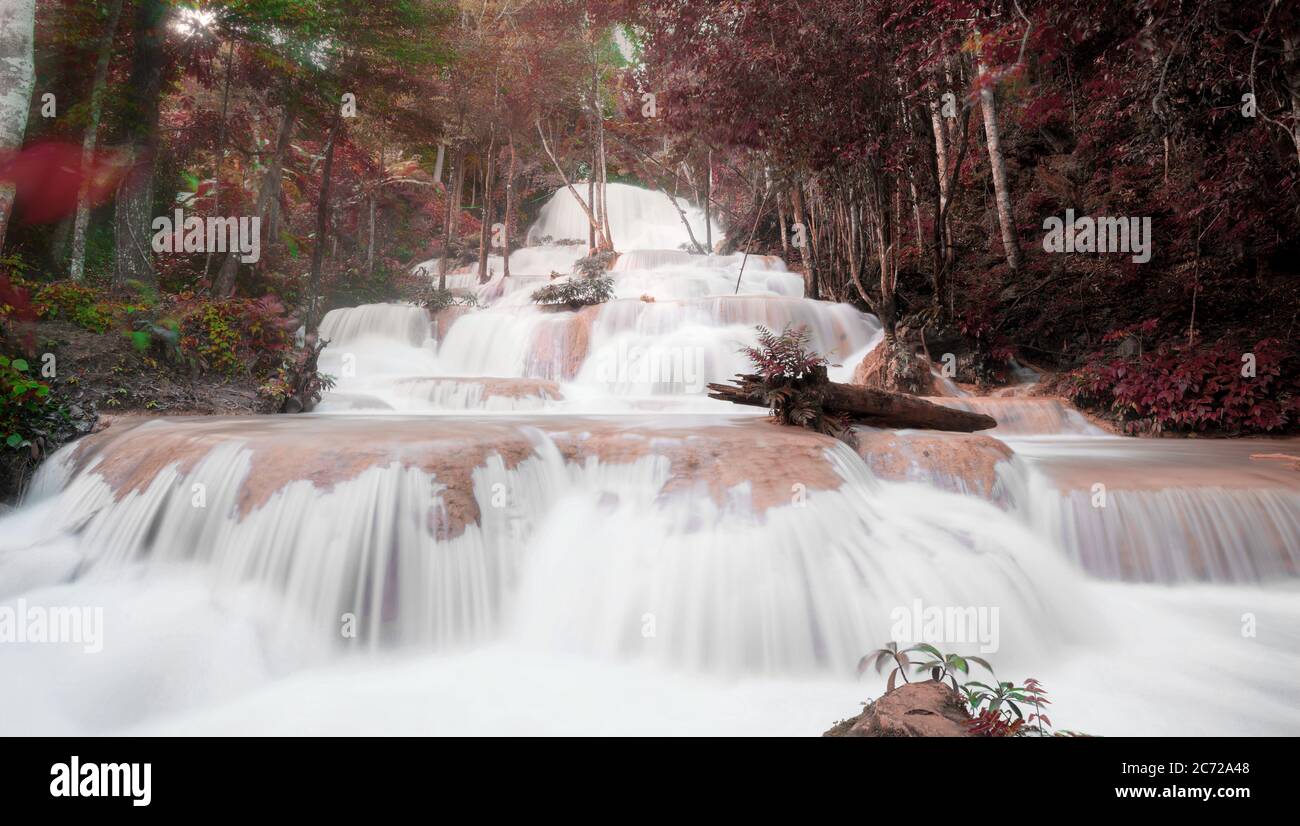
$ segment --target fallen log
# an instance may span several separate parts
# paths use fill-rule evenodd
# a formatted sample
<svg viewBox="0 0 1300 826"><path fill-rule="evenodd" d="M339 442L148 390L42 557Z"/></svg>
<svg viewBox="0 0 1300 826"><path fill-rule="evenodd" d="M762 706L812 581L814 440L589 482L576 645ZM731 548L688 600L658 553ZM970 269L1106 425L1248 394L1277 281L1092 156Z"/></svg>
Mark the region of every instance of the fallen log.
<svg viewBox="0 0 1300 826"><path fill-rule="evenodd" d="M805 396L828 415L846 417L857 423L880 427L926 429L965 432L973 432L997 427L997 422L993 417L939 405L914 396L872 388L826 381L815 381L805 384L794 383L775 390L795 399ZM708 384L710 398L746 405L773 408L772 400L773 392L758 375L738 374L735 384Z"/></svg>

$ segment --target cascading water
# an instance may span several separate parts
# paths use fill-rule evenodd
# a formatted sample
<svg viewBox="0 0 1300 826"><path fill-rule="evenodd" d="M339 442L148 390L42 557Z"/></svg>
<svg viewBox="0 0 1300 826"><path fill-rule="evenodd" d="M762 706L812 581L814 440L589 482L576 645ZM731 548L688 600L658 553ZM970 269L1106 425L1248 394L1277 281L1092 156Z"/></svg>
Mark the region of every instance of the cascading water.
<svg viewBox="0 0 1300 826"><path fill-rule="evenodd" d="M322 368L338 381L312 416L120 420L46 463L24 508L0 522L0 605L96 605L104 610L104 650L0 644L0 689L0 732L818 733L882 687L852 678L858 657L897 636L894 612L918 604L996 613L996 639L939 646L992 658L1003 677L1033 674L1054 690L1058 720L1091 733L1300 733L1290 676L1257 665L1300 653L1295 573L1300 557L1300 486L1288 471L1257 467L1249 445L1126 440L1104 435L1060 403L1037 399L945 399L1001 419L992 436L863 432L857 449L706 398L703 386L745 369L756 326L803 325L843 381L880 336L877 322L849 306L803 299L801 279L775 258L691 254L682 218L664 194L610 184L610 219L620 256L612 270L616 299L574 312L536 308L528 296L583 255L587 221L565 189L548 202L504 279L499 257L482 285L474 268L447 276L450 288L476 294L482 306L430 316L414 306L380 305L332 311L322 322ZM679 203L702 241L703 213ZM1241 615L1254 614L1259 636L1243 639ZM1168 649L1181 652L1155 670L1144 664ZM1214 663L1214 686L1198 671Z"/></svg>

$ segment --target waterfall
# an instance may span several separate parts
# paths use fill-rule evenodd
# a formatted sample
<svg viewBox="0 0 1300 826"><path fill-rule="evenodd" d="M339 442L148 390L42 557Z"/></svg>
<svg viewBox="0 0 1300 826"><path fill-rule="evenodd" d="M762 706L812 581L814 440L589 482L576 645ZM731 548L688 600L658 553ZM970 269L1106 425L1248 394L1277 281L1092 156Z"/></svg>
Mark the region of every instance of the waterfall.
<svg viewBox="0 0 1300 826"><path fill-rule="evenodd" d="M606 185L606 200L613 245L620 250L679 250L690 245L690 236L684 227L679 209L683 212L699 244L705 244L704 212L683 199L676 199L677 209L665 194L622 183L610 183ZM537 245L548 239L553 243L567 241L585 244L588 240L589 222L586 213L566 188L560 188L543 207L527 235L527 245ZM715 222L712 235L715 242L724 236ZM585 183L575 184L585 201Z"/></svg>
<svg viewBox="0 0 1300 826"><path fill-rule="evenodd" d="M416 306L384 304L333 310L323 318L321 368L337 381L314 414L276 417L119 418L45 462L22 509L0 519L0 607L92 605L104 611L103 651L0 643L0 710L0 733L732 733L815 734L884 689L877 675L854 679L859 657L901 635L898 618L923 605L990 620L994 638L953 640L916 630L943 649L988 656L1004 680L1036 676L1052 689L1057 722L1093 734L1300 733L1292 672L1258 666L1300 654L1296 577L1300 556L1300 473L1251 460L1251 452L1296 452L1294 441L1129 440L1105 434L1055 398L959 396L935 401L994 415L1000 427L980 435L860 430L856 449L813 432L774 425L763 412L708 399L704 385L746 370L757 327L802 327L842 381L881 338L878 320L849 305L805 299L802 278L777 257L695 254L677 211L662 193L611 183L610 218L619 255L609 272L615 298L577 311L534 306L532 291L570 273L585 251L586 218L564 188L551 198L510 262L489 258L490 280L479 285L474 265L448 275L449 287L478 301L433 315ZM703 211L678 202L702 241ZM1258 635L1242 642L1244 613L1257 621ZM436 282L436 261L416 270Z"/></svg>

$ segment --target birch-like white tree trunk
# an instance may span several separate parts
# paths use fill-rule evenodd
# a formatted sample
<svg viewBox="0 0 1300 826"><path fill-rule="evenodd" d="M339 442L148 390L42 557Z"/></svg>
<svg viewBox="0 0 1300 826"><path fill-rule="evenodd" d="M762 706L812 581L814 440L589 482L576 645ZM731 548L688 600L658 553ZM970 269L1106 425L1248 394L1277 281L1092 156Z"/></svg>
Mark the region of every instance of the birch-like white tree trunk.
<svg viewBox="0 0 1300 826"><path fill-rule="evenodd" d="M83 137L81 173L73 234L70 264L70 275L73 280L81 280L84 276L87 234L90 216L90 187L92 166L96 149L109 68L115 36L123 5L123 0L115 0L100 48L92 88L90 118Z"/></svg>
<svg viewBox="0 0 1300 826"><path fill-rule="evenodd" d="M995 199L1002 240L1008 263L1012 271L1019 271L1022 260L1015 227L1004 157L1001 148L993 86L986 66L981 60L978 65L980 80L980 98L994 187Z"/></svg>
<svg viewBox="0 0 1300 826"><path fill-rule="evenodd" d="M34 38L35 0L0 0L0 153L18 152L21 148L25 134L34 82ZM2 245L14 203L15 191L12 182L0 182L0 245Z"/></svg>

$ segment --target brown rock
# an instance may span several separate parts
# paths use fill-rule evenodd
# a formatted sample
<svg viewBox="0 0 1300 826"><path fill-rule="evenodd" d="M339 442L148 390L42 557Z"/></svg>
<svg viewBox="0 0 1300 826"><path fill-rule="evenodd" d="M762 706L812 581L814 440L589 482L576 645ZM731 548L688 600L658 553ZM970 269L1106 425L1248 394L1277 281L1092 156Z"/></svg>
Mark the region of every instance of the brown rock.
<svg viewBox="0 0 1300 826"><path fill-rule="evenodd" d="M971 718L960 699L947 685L934 681L904 684L884 695L866 707L858 716L838 723L826 732L824 736L872 737L971 737L968 725Z"/></svg>
<svg viewBox="0 0 1300 826"><path fill-rule="evenodd" d="M555 318L549 324L539 326L528 351L528 374L552 380L568 380L576 376L587 356L592 326L601 309L601 305L590 305L571 313L567 307L560 307Z"/></svg>
<svg viewBox="0 0 1300 826"><path fill-rule="evenodd" d="M883 340L856 366L852 379L853 384L877 389L921 395L938 395L928 359L921 355L912 355L904 345L895 358L890 358L890 348L887 341Z"/></svg>
<svg viewBox="0 0 1300 826"><path fill-rule="evenodd" d="M997 463L1013 459L1013 451L1004 443L987 435L956 433L899 433L887 430L858 430L856 444L857 451L877 477L892 481L921 481L955 493L972 494L997 502L1001 499L997 473Z"/></svg>
<svg viewBox="0 0 1300 826"><path fill-rule="evenodd" d="M440 342L445 340L453 323L473 311L473 307L462 305L453 305L440 310L433 316L432 325L434 338Z"/></svg>
<svg viewBox="0 0 1300 826"><path fill-rule="evenodd" d="M396 464L430 473L443 488L431 506L432 531L441 539L454 538L481 518L473 480L474 472L495 455L508 470L537 453L528 431L510 420L474 421L436 417L386 417L380 428L368 417L305 417L181 418L122 417L111 430L79 440L71 461L77 472L93 469L112 489L116 499L145 490L170 465L184 478L217 446L234 441L250 452L251 468L240 487L236 517L241 518L266 505L276 493L295 481L307 480L319 490L328 490L373 468ZM708 426L669 426L595 418L540 419L531 423L548 434L567 461L578 465L590 460L627 465L649 455L666 457L671 470L661 492L665 496L697 493L712 496L719 506L746 505L761 516L768 508L791 504L798 485L808 492L836 489L844 482L827 457L835 441L806 430L780 427L762 417L752 416ZM747 503L735 503L732 491L743 483L750 483Z"/></svg>

